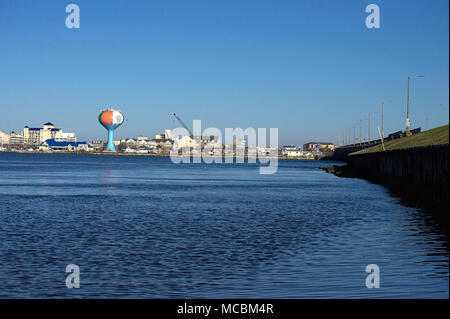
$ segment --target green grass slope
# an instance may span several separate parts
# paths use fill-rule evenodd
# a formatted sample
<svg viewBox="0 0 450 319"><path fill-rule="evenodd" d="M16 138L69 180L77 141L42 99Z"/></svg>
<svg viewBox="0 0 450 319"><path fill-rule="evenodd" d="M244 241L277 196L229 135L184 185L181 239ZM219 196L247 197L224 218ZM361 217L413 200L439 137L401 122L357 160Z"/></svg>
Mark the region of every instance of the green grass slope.
<svg viewBox="0 0 450 319"><path fill-rule="evenodd" d="M411 148L433 145L445 144L449 144L449 125L444 126L432 129L407 137L405 137L390 141L384 143L385 150L393 150ZM376 152L382 152L384 147L380 144L351 154L360 154Z"/></svg>

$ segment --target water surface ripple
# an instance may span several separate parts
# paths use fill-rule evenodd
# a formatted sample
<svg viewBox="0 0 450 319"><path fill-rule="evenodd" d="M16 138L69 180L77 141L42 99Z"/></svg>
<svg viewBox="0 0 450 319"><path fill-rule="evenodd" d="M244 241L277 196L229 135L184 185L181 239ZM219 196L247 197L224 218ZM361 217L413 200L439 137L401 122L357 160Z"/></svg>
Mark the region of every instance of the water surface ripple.
<svg viewBox="0 0 450 319"><path fill-rule="evenodd" d="M259 175L258 167L252 164L172 164L169 158L143 157L23 154L0 153L0 298L94 297L147 298L270 298L448 298L448 238L440 233L432 219L417 209L402 206L384 187L362 180L337 178L318 169L327 163L314 161L280 161L277 175ZM377 263L381 272L381 288L368 290L365 285L365 266ZM81 289L67 289L65 267L72 263L81 266Z"/></svg>

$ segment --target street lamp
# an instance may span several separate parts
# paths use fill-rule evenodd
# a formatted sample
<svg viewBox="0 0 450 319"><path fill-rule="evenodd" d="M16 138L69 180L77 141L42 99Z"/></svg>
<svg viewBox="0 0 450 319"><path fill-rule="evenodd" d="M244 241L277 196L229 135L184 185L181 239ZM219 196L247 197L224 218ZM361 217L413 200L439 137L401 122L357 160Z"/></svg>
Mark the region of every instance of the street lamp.
<svg viewBox="0 0 450 319"><path fill-rule="evenodd" d="M362 121L369 120L366 118L362 118L364 119L360 119L359 137L358 139L361 146L361 141L365 140L364 139L362 136ZM370 128L370 125L369 126Z"/></svg>
<svg viewBox="0 0 450 319"><path fill-rule="evenodd" d="M356 125L354 125L353 128L353 145L357 144L356 143Z"/></svg>
<svg viewBox="0 0 450 319"><path fill-rule="evenodd" d="M384 105L385 103L389 103L392 101L382 101L381 104L382 108L381 106L381 136L382 134L381 138L384 143Z"/></svg>
<svg viewBox="0 0 450 319"><path fill-rule="evenodd" d="M422 78L425 76L421 75L417 75L415 76L408 76L408 84L407 103L407 110L406 129L406 136L410 136L411 135L410 130L410 82L411 78Z"/></svg>
<svg viewBox="0 0 450 319"><path fill-rule="evenodd" d="M370 115L373 114L377 114L377 112L372 112L374 113L369 113L368 118L368 144L370 145L371 140L370 139Z"/></svg>

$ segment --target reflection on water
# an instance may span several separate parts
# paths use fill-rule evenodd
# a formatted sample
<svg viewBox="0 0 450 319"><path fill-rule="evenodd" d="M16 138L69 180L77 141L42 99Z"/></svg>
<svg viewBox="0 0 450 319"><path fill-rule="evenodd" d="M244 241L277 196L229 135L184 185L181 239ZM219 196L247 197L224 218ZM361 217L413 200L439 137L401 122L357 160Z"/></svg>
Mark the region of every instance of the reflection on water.
<svg viewBox="0 0 450 319"><path fill-rule="evenodd" d="M1 297L136 297L141 298L188 297L367 298L448 298L448 238L439 232L435 222L419 210L402 206L381 186L357 179L341 179L317 169L325 163L310 161L280 161L277 175L259 175L257 166L250 164L172 164L169 158L23 154L0 154L0 279L2 283ZM65 289L65 266L71 263L79 264L81 272L81 288L76 290ZM379 264L381 277L380 289L366 289L365 284L367 264Z"/></svg>
<svg viewBox="0 0 450 319"><path fill-rule="evenodd" d="M111 195L112 193L109 187L112 184L113 180L112 175L112 171L107 168L103 169L105 170L100 171L100 183L103 187L100 192L102 196L103 195Z"/></svg>

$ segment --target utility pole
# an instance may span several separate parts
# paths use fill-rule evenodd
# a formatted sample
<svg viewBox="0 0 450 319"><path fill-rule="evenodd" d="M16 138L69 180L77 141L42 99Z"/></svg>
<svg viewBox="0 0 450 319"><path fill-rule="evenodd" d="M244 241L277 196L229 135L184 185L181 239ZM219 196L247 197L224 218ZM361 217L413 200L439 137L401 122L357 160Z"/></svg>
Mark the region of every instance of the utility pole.
<svg viewBox="0 0 450 319"><path fill-rule="evenodd" d="M356 127L354 124L353 129L353 144L352 142L353 146L356 142Z"/></svg>
<svg viewBox="0 0 450 319"><path fill-rule="evenodd" d="M383 143L384 140L384 101L380 104L382 104L381 117L381 139Z"/></svg>
<svg viewBox="0 0 450 319"><path fill-rule="evenodd" d="M369 112L368 119L368 143L370 146L370 114Z"/></svg>
<svg viewBox="0 0 450 319"><path fill-rule="evenodd" d="M361 145L362 137L362 119L360 119L360 125L359 138L359 142Z"/></svg>
<svg viewBox="0 0 450 319"><path fill-rule="evenodd" d="M405 132L406 136L410 136L411 135L410 130L410 82L411 78L415 78L424 77L423 75L417 75L413 77L409 76L408 77L408 83L407 102L407 113L406 126L406 130Z"/></svg>
<svg viewBox="0 0 450 319"><path fill-rule="evenodd" d="M384 143L384 105L385 103L389 103L392 101L382 101L381 104L382 105L381 110L381 138Z"/></svg>
<svg viewBox="0 0 450 319"><path fill-rule="evenodd" d="M410 135L410 78L412 77L408 76L408 84L407 101L407 110L406 127L406 132L405 130L406 136L408 136Z"/></svg>

